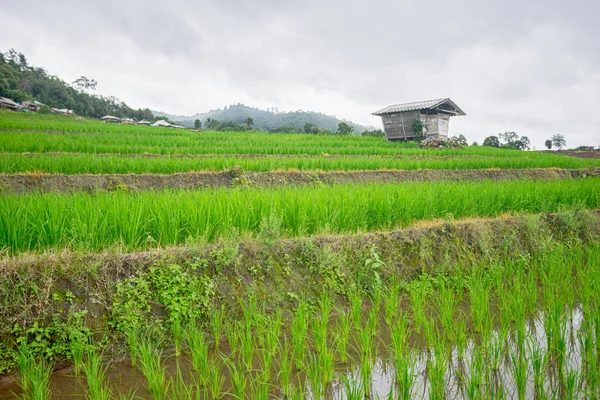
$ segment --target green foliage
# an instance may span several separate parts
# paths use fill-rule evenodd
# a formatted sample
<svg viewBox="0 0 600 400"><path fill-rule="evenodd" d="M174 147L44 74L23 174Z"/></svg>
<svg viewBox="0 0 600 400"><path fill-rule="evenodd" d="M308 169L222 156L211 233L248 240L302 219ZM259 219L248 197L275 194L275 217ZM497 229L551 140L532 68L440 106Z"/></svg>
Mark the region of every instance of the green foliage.
<svg viewBox="0 0 600 400"><path fill-rule="evenodd" d="M41 114L43 114L47 115L52 113L50 107L49 107L46 105L42 105L39 110L38 112Z"/></svg>
<svg viewBox="0 0 600 400"><path fill-rule="evenodd" d="M356 275L356 281L358 288L364 295L373 296L381 291L383 283L381 277L382 270L385 266L385 264L380 258L377 247L373 246L370 250L370 256L366 259L364 264L359 264Z"/></svg>
<svg viewBox="0 0 600 400"><path fill-rule="evenodd" d="M559 150L566 146L566 140L564 136L565 135L558 134L556 134L551 137L551 142L554 147L559 149Z"/></svg>
<svg viewBox="0 0 600 400"><path fill-rule="evenodd" d="M202 128L202 124L200 120L198 119L197 118L194 122L194 128L196 129L200 129Z"/></svg>
<svg viewBox="0 0 600 400"><path fill-rule="evenodd" d="M4 84L0 84L0 96L8 97L18 102L29 99L35 99L51 107L62 109L72 109L78 115L98 118L108 114L120 117L131 117L139 120L144 119L151 120L155 117L149 109L134 110L116 98L91 95L85 91L94 89L96 84L94 80L83 77L79 78L72 86L57 77L50 75L42 68L30 66L23 55L12 50L4 54L0 53L0 80Z"/></svg>
<svg viewBox="0 0 600 400"><path fill-rule="evenodd" d="M552 149L552 140L548 139L549 140L546 140L544 144L545 144L545 146L548 150Z"/></svg>
<svg viewBox="0 0 600 400"><path fill-rule="evenodd" d="M424 138L424 126L423 122L419 119L416 119L412 121L412 127L415 135L414 138L415 141L418 142L422 141Z"/></svg>
<svg viewBox="0 0 600 400"><path fill-rule="evenodd" d="M467 138L462 134L461 134L457 136L453 136L452 139L462 146L467 146L468 144Z"/></svg>
<svg viewBox="0 0 600 400"><path fill-rule="evenodd" d="M264 110L240 104L233 104L222 109L212 110L208 112L186 117L156 113L157 116L166 116L177 121L180 125L192 127L195 119L199 119L203 121L208 119L218 121L230 121L247 129L246 121L250 118L253 122L251 128L257 130L271 132L283 132L296 133L303 132L313 134L324 134L335 132L340 122L345 122L335 117L320 113L300 110L288 112L282 112L276 109L270 109ZM367 127L348 121L344 121L356 131L363 131ZM204 126L208 130L214 129Z"/></svg>
<svg viewBox="0 0 600 400"><path fill-rule="evenodd" d="M383 130L379 129L375 130L368 131L370 130L364 130L361 134L361 136L381 137L385 137L385 133Z"/></svg>
<svg viewBox="0 0 600 400"><path fill-rule="evenodd" d="M530 148L530 141L527 136L523 136L519 137L516 132L506 132L498 134L499 139L501 142L501 147L509 149L520 150L526 150Z"/></svg>
<svg viewBox="0 0 600 400"><path fill-rule="evenodd" d="M186 323L193 320L200 321L206 318L214 291L214 285L211 279L206 276L196 273L194 266L185 267L173 264L153 266L149 270L135 277L129 278L117 284L113 301L112 324L119 330L123 331L140 328L149 321L151 306L155 302L163 306L167 314L167 321L171 324Z"/></svg>
<svg viewBox="0 0 600 400"><path fill-rule="evenodd" d="M338 127L336 133L339 135L349 135L353 133L354 129L354 128L347 123L345 122L340 122L338 125Z"/></svg>
<svg viewBox="0 0 600 400"><path fill-rule="evenodd" d="M489 136L484 139L483 146L498 148L500 147L500 141L498 137L496 136Z"/></svg>

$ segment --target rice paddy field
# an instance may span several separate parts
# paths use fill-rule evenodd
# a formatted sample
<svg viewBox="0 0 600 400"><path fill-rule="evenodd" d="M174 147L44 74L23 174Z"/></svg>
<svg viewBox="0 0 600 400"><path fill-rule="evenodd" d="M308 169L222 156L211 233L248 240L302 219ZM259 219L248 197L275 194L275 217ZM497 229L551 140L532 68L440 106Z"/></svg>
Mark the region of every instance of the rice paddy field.
<svg viewBox="0 0 600 400"><path fill-rule="evenodd" d="M9 184L0 189L0 399L592 399L600 398L600 184L598 159L474 146L457 149L422 149L413 143L390 143L374 137L195 131L106 124L91 120L0 111L0 175L36 182L49 175L83 180L106 174L115 184L81 191L42 190L33 184L21 193ZM228 184L190 190L148 185L133 192L118 175L179 174L196 180L192 172L232 174ZM255 185L247 174L294 173L299 170L316 178L301 186L288 179L267 187ZM369 181L375 172L425 171L428 181ZM354 174L342 184L320 181L322 172ZM535 169L568 171L539 180L527 173ZM511 171L510 178L495 180L483 173L492 170ZM462 180L449 179L454 171L465 171Z"/></svg>

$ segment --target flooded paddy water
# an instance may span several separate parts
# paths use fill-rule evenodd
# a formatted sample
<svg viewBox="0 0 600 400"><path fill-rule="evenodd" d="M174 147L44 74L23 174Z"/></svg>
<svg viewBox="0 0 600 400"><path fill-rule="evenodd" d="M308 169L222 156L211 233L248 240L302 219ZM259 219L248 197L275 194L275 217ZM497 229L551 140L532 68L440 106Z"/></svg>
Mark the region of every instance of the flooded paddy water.
<svg viewBox="0 0 600 400"><path fill-rule="evenodd" d="M185 399L238 398L356 399L447 398L481 399L596 398L599 389L598 298L598 271L579 268L573 275L557 269L536 274L535 279L522 272L507 277L504 270L458 279L431 278L411 283L396 282L385 292L374 293L369 299L352 294L348 306L341 308L333 305L331 297L324 292L317 303L300 302L296 312L285 318L281 312L269 316L257 303L248 302L243 321L227 324L223 321L209 323L204 330L185 328L181 338L181 350L159 351L169 336L156 336L150 332L136 331L130 342L134 363L131 358L104 364L96 369L105 395L91 396L88 381L91 369L57 371L51 375L49 387L52 399L96 398ZM0 387L0 399L20 398L22 379ZM223 333L218 346L208 338L216 330Z"/></svg>

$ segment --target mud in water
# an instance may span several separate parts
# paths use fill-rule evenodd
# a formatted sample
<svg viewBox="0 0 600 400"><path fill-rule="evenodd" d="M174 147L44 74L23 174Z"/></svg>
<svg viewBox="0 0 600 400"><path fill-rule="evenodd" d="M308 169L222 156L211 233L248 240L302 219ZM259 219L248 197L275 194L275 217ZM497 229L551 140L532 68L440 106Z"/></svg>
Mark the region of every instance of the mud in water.
<svg viewBox="0 0 600 400"><path fill-rule="evenodd" d="M193 189L227 187L274 187L286 185L298 185L368 183L390 183L405 182L511 180L525 179L532 180L550 180L600 176L600 168L581 170L553 169L552 168L506 170L495 169L483 170L419 170L415 171L395 170L332 172L247 172L240 171L187 173L180 173L164 175L158 174L105 174L101 175L91 174L70 175L28 174L0 174L0 188L7 192L17 193L38 192L58 192L131 191L173 189Z"/></svg>
<svg viewBox="0 0 600 400"><path fill-rule="evenodd" d="M378 335L375 342L376 352L371 362L372 372L368 394L363 399L386 399L391 392L397 393L396 371L391 358L391 333L386 323L382 312L378 324ZM466 385L474 357L483 340L474 331L470 320L467 327L468 341L462 359L455 344L448 351L445 378L445 398L468 398ZM106 379L115 399L125 394L137 399L154 399L147 388L147 381L142 372L127 359L110 362ZM340 400L347 399L347 382L361 382L361 355L359 338L354 334L350 339L348 349L348 363L336 359L334 366L334 378L323 390L323 398ZM411 398L430 399L430 363L436 356L432 348L428 348L423 334L413 332L408 343L414 355L414 382L411 392ZM514 377L514 365L510 355L517 351L514 336L509 336L501 362L496 370L487 372L484 384L504 394L504 398L517 398L517 389ZM86 399L85 377L82 371L78 377L73 368L54 372L51 377L50 388L52 399ZM581 369L581 343L576 339L583 322L583 312L577 306L569 312L564 333L566 344L566 367L571 370ZM175 357L172 352L164 356L164 368L171 380L190 384L196 380L190 359L185 356ZM548 351L547 340L544 329L545 317L543 311L527 319L526 333L531 343L536 343L542 351ZM311 381L305 369L293 368L291 384L304 389L304 398L313 399ZM16 375L11 383L7 378L0 385L0 400L18 399L21 394ZM278 369L279 359L275 359L271 373L269 398L285 399L278 383ZM559 394L557 371L555 367L551 365L545 373L544 386L549 393ZM221 399L236 399L232 394L232 377L228 368L223 364L221 370L225 378ZM217 351L213 343L208 351L212 358L224 357L234 359L226 340L222 340ZM261 362L256 348L252 369L248 371L248 392L261 367ZM533 373L529 371L527 378L525 399L535 398ZM208 388L204 387L197 398L210 399ZM460 311L468 311L468 305L461 301L456 308ZM498 308L492 303L490 307L497 322ZM335 315L329 319L332 330L338 320ZM498 337L500 327L496 323L492 336ZM407 301L400 305L401 309L408 310L410 306ZM529 346L525 357L531 357ZM362 310L365 318L368 310ZM329 344L335 340L330 336Z"/></svg>

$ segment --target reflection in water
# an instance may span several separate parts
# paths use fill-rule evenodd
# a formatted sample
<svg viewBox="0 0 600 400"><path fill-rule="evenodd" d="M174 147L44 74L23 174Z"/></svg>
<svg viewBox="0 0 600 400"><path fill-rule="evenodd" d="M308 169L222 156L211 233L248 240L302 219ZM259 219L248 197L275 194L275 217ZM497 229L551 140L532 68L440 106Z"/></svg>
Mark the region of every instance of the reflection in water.
<svg viewBox="0 0 600 400"><path fill-rule="evenodd" d="M541 312L529 319L524 327L524 335L512 328L508 330L496 327L490 337L470 336L463 351L456 344L442 352L426 347L423 335L412 335L410 351L414 356L414 362L410 369L414 375L414 384L410 390L411 398L431 399L435 397L436 389L433 385L437 357L445 358L445 368L441 378L443 398L481 398L481 393L498 398L519 398L519 386L524 390L525 398L535 398L540 385L545 392L561 397L570 389L563 384L574 377L579 393L585 393L586 383L582 376L582 347L586 340L580 333L584 321L581 307L576 307L566 314L568 318L562 318L558 338L548 338L549 318ZM399 398L396 371L392 360L390 332L386 327L378 331L378 350L371 363L371 377L368 397L374 399ZM350 398L366 398L361 386L361 352L356 350L359 342L355 339L349 350L348 363L337 362L334 367L335 371L334 378L323 391L324 397L339 400ZM107 380L114 394L129 394L142 399L152 399L146 388L147 382L140 370L127 361L112 362L107 374ZM51 380L52 397L58 399L85 399L85 379L64 371L53 373ZM191 364L187 358L170 356L165 359L165 367L171 377L179 376L185 382L193 382ZM296 370L292 380L296 385L304 388L303 398L312 398L313 391L306 369ZM271 398L282 398L281 390L277 386L278 362L274 362L269 391ZM16 398L20 389L15 382L0 387L0 399ZM231 392L232 382L228 369L223 365L222 372L225 376L224 391ZM564 359L557 357L556 344L564 346ZM231 351L221 342L220 350L224 356L231 356ZM260 367L258 363L249 375L255 376ZM198 398L209 398L206 392ZM382 319L380 327L386 326Z"/></svg>

